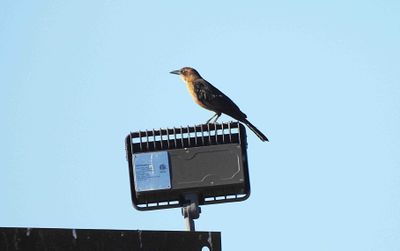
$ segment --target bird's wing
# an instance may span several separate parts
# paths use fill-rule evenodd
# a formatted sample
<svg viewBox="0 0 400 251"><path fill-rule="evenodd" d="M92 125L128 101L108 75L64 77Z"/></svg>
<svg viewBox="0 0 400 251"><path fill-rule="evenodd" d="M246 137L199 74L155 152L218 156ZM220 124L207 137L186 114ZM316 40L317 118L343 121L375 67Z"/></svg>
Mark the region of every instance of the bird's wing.
<svg viewBox="0 0 400 251"><path fill-rule="evenodd" d="M209 109L218 112L224 113L236 119L241 120L247 117L232 100L211 84L203 79L199 79L194 82L194 90L200 102Z"/></svg>

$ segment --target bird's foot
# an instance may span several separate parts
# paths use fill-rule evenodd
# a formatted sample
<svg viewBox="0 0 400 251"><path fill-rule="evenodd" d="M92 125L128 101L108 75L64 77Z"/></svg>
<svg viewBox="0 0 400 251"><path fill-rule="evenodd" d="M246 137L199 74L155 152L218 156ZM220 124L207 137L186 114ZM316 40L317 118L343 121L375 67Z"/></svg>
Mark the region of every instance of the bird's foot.
<svg viewBox="0 0 400 251"><path fill-rule="evenodd" d="M218 118L220 115L216 113L208 120L207 121L205 124L209 124L212 119L214 119L215 116L216 118L216 119L215 119L213 123L215 123Z"/></svg>
<svg viewBox="0 0 400 251"><path fill-rule="evenodd" d="M221 115L222 114L215 114L217 115L214 121L212 122L215 123L216 123L218 119Z"/></svg>

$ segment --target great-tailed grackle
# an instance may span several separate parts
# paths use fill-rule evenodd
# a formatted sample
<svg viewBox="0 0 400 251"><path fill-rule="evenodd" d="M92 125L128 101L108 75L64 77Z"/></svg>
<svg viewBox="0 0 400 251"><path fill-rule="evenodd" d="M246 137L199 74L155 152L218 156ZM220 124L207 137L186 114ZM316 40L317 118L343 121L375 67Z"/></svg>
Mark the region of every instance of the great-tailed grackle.
<svg viewBox="0 0 400 251"><path fill-rule="evenodd" d="M205 123L209 123L215 116L215 123L222 113L226 114L237 120L242 122L248 126L262 141L268 141L267 137L253 125L247 120L247 115L243 113L240 109L232 100L211 84L201 77L199 73L194 69L189 67L185 67L179 70L172 71L169 73L180 75L185 83L191 96L197 104L204 108L215 112L215 114Z"/></svg>

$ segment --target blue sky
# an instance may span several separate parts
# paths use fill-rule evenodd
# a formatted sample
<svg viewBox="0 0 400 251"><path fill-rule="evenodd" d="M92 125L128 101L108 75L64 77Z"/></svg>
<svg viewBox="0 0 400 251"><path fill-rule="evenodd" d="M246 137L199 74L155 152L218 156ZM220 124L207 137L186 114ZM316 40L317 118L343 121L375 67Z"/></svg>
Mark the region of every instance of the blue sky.
<svg viewBox="0 0 400 251"><path fill-rule="evenodd" d="M200 3L156 1L20 1L2 0L0 7L0 226L133 229L152 230L183 230L184 223L179 209L148 212L135 211L131 206L127 163L125 159L124 136L135 130L198 124L206 121L213 114L196 106L187 93L183 81L167 72L186 66L195 67L208 80L232 98L248 116L251 121L270 138L271 143L263 143L248 130L248 152L252 193L250 199L244 202L203 207L196 229L203 231L222 231L222 243L224 250L357 250L400 250L400 22L400 3L396 1L257 1L242 3L227 1L204 1ZM226 115L221 121L231 120Z"/></svg>

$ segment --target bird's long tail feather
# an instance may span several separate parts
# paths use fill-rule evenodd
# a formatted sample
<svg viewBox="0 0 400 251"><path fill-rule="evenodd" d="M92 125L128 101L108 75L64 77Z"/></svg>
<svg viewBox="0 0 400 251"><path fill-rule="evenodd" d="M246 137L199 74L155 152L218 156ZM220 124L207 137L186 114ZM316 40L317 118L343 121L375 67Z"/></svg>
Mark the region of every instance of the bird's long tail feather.
<svg viewBox="0 0 400 251"><path fill-rule="evenodd" d="M263 141L269 141L267 137L259 130L252 124L246 119L243 119L242 122L250 129Z"/></svg>

